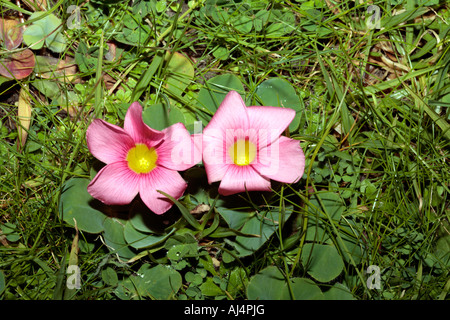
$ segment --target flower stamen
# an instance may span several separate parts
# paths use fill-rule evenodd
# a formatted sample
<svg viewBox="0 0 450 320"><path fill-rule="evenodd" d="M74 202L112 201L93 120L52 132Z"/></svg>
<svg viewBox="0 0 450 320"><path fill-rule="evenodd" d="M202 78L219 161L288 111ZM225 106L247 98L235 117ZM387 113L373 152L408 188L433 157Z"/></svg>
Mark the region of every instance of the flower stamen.
<svg viewBox="0 0 450 320"><path fill-rule="evenodd" d="M156 162L158 158L156 151L153 147L149 149L146 144L136 144L136 146L129 151L126 158L129 168L136 173L143 174L151 172L156 166Z"/></svg>
<svg viewBox="0 0 450 320"><path fill-rule="evenodd" d="M254 160L256 156L257 150L256 145L251 142L247 139L239 139L229 148L229 152L230 156L233 161L233 163L239 166L245 166L251 164Z"/></svg>

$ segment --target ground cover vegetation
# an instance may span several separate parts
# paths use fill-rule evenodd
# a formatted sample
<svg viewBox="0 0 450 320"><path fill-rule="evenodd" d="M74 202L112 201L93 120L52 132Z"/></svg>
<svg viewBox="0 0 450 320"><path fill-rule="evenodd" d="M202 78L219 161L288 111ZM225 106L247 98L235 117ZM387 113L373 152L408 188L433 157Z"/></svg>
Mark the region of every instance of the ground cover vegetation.
<svg viewBox="0 0 450 320"><path fill-rule="evenodd" d="M0 31L0 299L121 299L393 299L448 299L450 260L449 189L450 95L450 10L445 1L429 0L338 1L166 0L131 1L113 0L70 1L28 0L1 2ZM137 100L143 107L142 120L157 131L181 122L192 135L202 132L230 90L239 93L247 106L271 106L294 109L295 117L282 135L298 141L305 155L305 172L298 182L287 184L272 181L272 191L250 191L224 196L218 193L219 181L209 185L202 162L180 173L189 186L168 212L156 216L138 197L128 205L112 206L101 203L87 192L87 186L103 166L89 151L86 141L87 128L95 118L122 127L128 107Z"/></svg>

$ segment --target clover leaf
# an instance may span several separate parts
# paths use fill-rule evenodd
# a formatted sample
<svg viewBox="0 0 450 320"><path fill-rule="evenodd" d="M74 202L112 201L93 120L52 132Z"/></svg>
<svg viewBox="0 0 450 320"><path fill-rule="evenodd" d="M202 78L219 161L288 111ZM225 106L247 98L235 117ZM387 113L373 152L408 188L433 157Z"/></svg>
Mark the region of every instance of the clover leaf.
<svg viewBox="0 0 450 320"><path fill-rule="evenodd" d="M30 49L36 50L41 49L44 45L52 51L59 53L64 51L66 47L66 40L62 33L60 28L62 24L61 20L53 14L47 14L44 12L35 12L29 16L29 21L33 21L33 24L28 26L23 35L23 42L30 47Z"/></svg>

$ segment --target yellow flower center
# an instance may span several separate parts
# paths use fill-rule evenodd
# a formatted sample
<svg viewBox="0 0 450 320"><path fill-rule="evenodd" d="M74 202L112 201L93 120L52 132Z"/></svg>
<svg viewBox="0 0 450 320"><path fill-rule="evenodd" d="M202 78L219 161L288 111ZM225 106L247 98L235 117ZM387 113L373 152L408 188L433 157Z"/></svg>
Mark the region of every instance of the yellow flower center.
<svg viewBox="0 0 450 320"><path fill-rule="evenodd" d="M144 144L136 144L136 146L129 151L126 158L129 168L136 173L140 174L143 173L148 173L153 170L156 166L156 162L158 157L156 152L154 148L149 148Z"/></svg>
<svg viewBox="0 0 450 320"><path fill-rule="evenodd" d="M236 165L241 166L245 166L251 164L255 158L257 152L255 144L254 144L247 139L240 139L235 142L229 149L229 153L231 158Z"/></svg>

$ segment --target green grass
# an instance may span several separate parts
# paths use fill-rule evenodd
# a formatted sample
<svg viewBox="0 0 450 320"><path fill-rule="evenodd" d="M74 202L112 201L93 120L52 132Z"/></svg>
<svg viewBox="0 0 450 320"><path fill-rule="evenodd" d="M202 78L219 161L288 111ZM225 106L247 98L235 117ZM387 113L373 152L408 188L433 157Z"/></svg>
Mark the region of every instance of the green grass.
<svg viewBox="0 0 450 320"><path fill-rule="evenodd" d="M0 92L0 289L0 299L123 299L130 297L119 290L121 281L134 281L135 274L146 265L170 265L183 274L183 285L175 298L246 299L246 287L253 276L268 266L277 265L287 278L304 277L318 280L309 274L302 255L314 227L324 228L328 244L335 244L345 263L343 271L331 281L318 283L323 291L337 283L343 283L355 299L449 299L450 210L447 198L449 191L450 95L449 6L435 1L376 1L381 14L381 29L368 29L364 19L369 4L345 1L335 3L298 1L248 1L227 2L226 9L205 11L205 4L176 6L176 1L167 1L168 8L132 7L125 1L102 7L90 2L81 4L81 28L63 29L68 45L64 52L36 51L36 55L51 55L60 59L75 58L77 81L71 81L56 73L45 81L57 84L54 92L38 90L39 75L33 74L26 79L2 84ZM200 239L197 251L181 261L166 259L163 246L144 251L132 263L124 263L108 250L104 237L80 231L78 264L82 273L82 288L72 293L65 289L65 272L75 232L59 215L60 197L64 184L73 177L90 178L95 163L86 146L85 131L95 116L120 125L130 103L138 99L146 106L167 101L184 113L188 129L200 112L197 100L198 90L208 86L208 79L221 74L234 74L243 84L248 100L258 104L255 90L267 78L283 78L293 85L301 103L300 128L289 135L300 141L307 159L304 178L298 183L278 189L272 197L262 199L241 195L242 206L270 205L281 208L290 204L294 213L253 256L238 259L229 245L234 236ZM195 73L183 91L164 86L172 76L163 59L164 52L180 52L191 60ZM18 91L25 88L31 98L32 120L24 147L18 147ZM369 290L366 284L368 265L378 265L381 271L381 288ZM320 194L334 193L342 211L337 224ZM359 260L347 254L343 239L359 242L362 254ZM65 22L68 18L67 8L71 3L61 1L49 8ZM124 40L123 20L136 22L136 31ZM117 45L115 59L105 59L112 42ZM10 3L1 13L6 15L18 9ZM91 51L77 56L83 45ZM149 10L141 21L138 10ZM69 104L69 93L78 102Z"/></svg>

